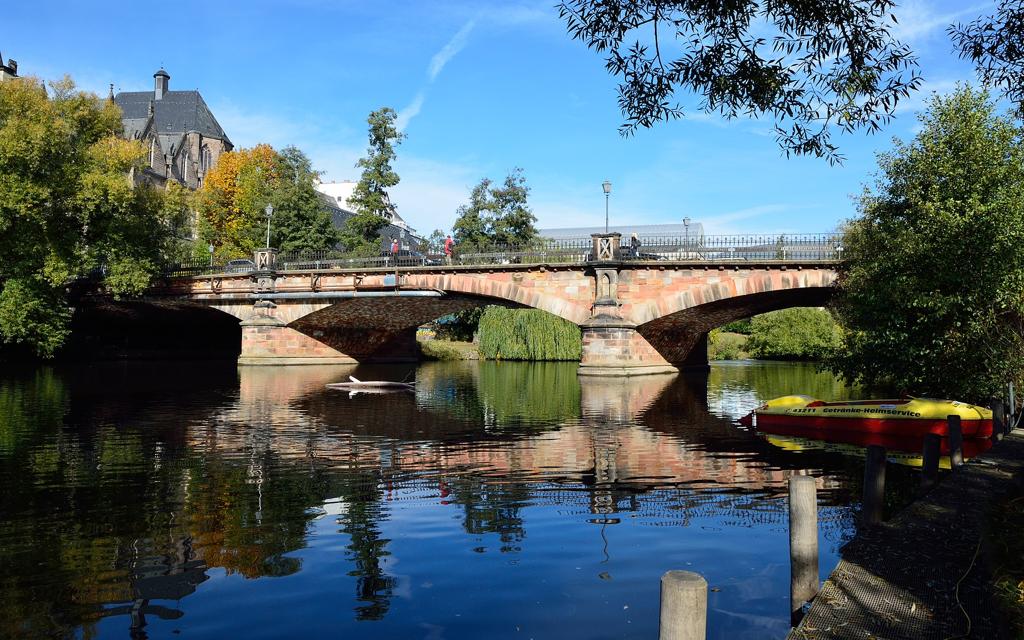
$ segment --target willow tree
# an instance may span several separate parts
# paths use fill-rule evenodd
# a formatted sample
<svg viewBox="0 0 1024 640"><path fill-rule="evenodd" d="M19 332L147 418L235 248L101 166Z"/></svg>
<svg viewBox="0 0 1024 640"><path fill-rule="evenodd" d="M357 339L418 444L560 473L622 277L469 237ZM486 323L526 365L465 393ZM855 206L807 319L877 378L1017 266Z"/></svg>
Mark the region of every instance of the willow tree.
<svg viewBox="0 0 1024 640"><path fill-rule="evenodd" d="M146 150L140 142L121 139L121 112L112 101L102 101L93 94L77 91L69 78L51 84L49 95L40 81L29 77L0 84L0 301L0 336L5 343L19 343L42 356L52 356L68 338L71 313L65 291L71 282L90 273L104 275L108 286L115 295L136 295L146 288L168 253L172 222L168 220L163 194L131 178L145 166Z"/></svg>
<svg viewBox="0 0 1024 640"><path fill-rule="evenodd" d="M846 261L840 267L839 317L847 332L845 349L831 359L831 367L848 378L872 384L888 384L910 393L982 402L1009 380L1019 380L1024 367L1024 133L1013 119L998 115L988 95L963 86L947 97L934 96L927 111L920 115L920 132L909 142L896 141L893 151L878 155L880 169L876 185L861 196L859 217L850 223L844 240Z"/></svg>

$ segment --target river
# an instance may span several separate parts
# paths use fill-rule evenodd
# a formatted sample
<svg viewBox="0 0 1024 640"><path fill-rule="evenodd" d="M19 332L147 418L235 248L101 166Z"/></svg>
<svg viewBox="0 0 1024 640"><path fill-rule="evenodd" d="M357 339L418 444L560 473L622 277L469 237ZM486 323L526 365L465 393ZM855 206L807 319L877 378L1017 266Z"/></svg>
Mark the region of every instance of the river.
<svg viewBox="0 0 1024 640"><path fill-rule="evenodd" d="M600 380L578 378L575 363L439 362L406 367L237 367L233 364L138 362L3 370L0 380L0 637L146 638L651 638L657 636L660 575L671 568L697 571L709 580L709 638L783 638L788 628L788 540L785 493L788 476L805 471L819 478L821 570L824 578L835 564L839 547L854 534L863 462L855 456L769 440L734 423L764 399L796 391L826 398L849 398L849 389L805 363L716 362L708 374ZM363 379L416 379L416 391L385 395L349 394L324 388L353 374ZM890 471L891 487L912 487L910 470Z"/></svg>

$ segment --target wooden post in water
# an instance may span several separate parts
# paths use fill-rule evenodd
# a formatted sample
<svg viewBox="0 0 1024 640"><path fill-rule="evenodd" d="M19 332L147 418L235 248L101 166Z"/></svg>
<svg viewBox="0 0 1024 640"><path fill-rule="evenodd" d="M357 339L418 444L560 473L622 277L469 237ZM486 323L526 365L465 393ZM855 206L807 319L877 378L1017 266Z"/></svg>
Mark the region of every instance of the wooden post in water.
<svg viewBox="0 0 1024 640"><path fill-rule="evenodd" d="M961 418L959 415L951 415L947 416L950 464L953 471L964 464L963 453L963 440ZM993 433L997 432L993 423Z"/></svg>
<svg viewBox="0 0 1024 640"><path fill-rule="evenodd" d="M885 488L886 462L886 449L879 445L868 445L866 453L863 494L862 517L862 524L870 526L881 523L883 519Z"/></svg>
<svg viewBox="0 0 1024 640"><path fill-rule="evenodd" d="M791 577L791 621L794 627L798 624L803 605L817 595L819 588L819 582L816 483L812 476L792 476L789 480L789 510Z"/></svg>
<svg viewBox="0 0 1024 640"><path fill-rule="evenodd" d="M707 581L700 575L691 571L673 570L665 573L661 579L660 619L659 640L705 640L707 623Z"/></svg>
<svg viewBox="0 0 1024 640"><path fill-rule="evenodd" d="M937 434L926 434L924 439L922 469L921 482L921 487L922 491L928 490L937 482L939 466L941 454L941 436Z"/></svg>
<svg viewBox="0 0 1024 640"><path fill-rule="evenodd" d="M992 402L992 413L993 435L997 440L1001 440L1007 432L1007 424L1005 406L1002 400L995 398Z"/></svg>

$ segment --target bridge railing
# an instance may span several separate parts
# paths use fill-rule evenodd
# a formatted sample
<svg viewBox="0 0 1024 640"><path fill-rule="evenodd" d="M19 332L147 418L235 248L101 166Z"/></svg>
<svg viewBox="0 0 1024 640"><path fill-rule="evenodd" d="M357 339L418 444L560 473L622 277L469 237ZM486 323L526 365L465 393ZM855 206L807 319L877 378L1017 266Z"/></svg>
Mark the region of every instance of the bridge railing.
<svg viewBox="0 0 1024 640"><path fill-rule="evenodd" d="M841 235L836 234L751 234L747 235L681 235L638 237L639 246L632 246L629 237L622 237L621 260L706 262L711 263L779 262L836 262L842 259ZM587 237L552 240L542 239L525 246L490 246L470 248L456 245L452 265L479 266L523 264L582 264L592 260L593 239ZM442 247L429 246L421 250L401 250L395 257L385 252L376 256L362 256L340 250L297 251L280 253L276 260L277 269L283 271L334 270L444 266L448 263ZM167 276L180 277L251 272L255 267L250 257L242 257L214 265L199 260L168 266L163 273Z"/></svg>
<svg viewBox="0 0 1024 640"><path fill-rule="evenodd" d="M842 259L841 235L837 234L748 234L744 235L730 235L666 236L638 238L640 245L638 249L632 249L627 238L623 238L623 258L684 261L733 262L834 262Z"/></svg>

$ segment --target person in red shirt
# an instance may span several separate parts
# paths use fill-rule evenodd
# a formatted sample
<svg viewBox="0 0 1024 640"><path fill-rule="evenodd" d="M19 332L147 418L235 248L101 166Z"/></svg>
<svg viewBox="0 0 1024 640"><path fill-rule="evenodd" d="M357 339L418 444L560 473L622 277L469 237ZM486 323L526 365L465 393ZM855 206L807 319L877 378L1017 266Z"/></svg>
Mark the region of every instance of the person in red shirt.
<svg viewBox="0 0 1024 640"><path fill-rule="evenodd" d="M447 265L451 265L453 260L453 252L454 242L449 233L446 237L444 244L444 252Z"/></svg>

